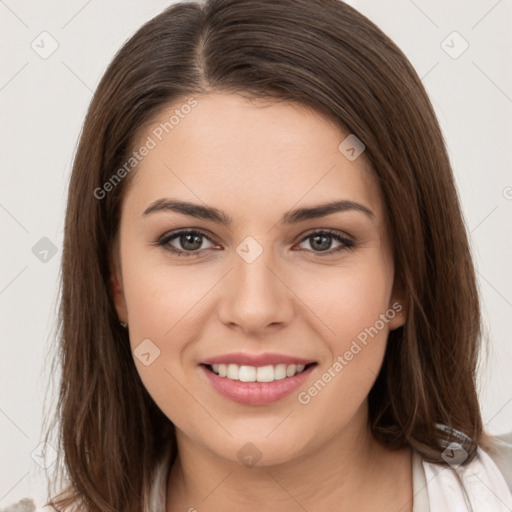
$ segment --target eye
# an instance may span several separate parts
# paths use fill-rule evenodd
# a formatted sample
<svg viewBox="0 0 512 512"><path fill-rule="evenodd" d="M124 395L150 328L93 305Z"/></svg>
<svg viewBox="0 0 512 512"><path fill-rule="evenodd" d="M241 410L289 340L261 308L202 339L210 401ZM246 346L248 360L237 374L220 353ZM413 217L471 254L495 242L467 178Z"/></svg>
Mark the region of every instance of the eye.
<svg viewBox="0 0 512 512"><path fill-rule="evenodd" d="M355 247L355 242L343 234L337 231L327 229L329 230L324 230L312 232L304 237L301 242L301 244L307 241L313 249L313 252L317 253L321 256L336 253L343 250L352 249ZM333 250L329 250L332 245L332 239L336 240L341 245Z"/></svg>
<svg viewBox="0 0 512 512"><path fill-rule="evenodd" d="M204 240L211 241L207 234L199 230L189 229L186 229L167 234L160 238L155 245L161 246L170 252L180 256L197 256L205 250L213 247L202 247ZM327 255L355 247L355 242L345 235L337 231L328 229L324 230L314 231L302 238L301 244L308 240L311 248L313 249L308 252L314 252L320 255ZM330 251L333 239L340 244L338 247Z"/></svg>
<svg viewBox="0 0 512 512"><path fill-rule="evenodd" d="M165 235L157 241L157 245L164 247L167 250L180 256L182 255L187 256L196 256L206 248L201 248L204 239L209 240L208 236L201 231L188 229L190 230L183 230ZM170 242L176 242L177 247Z"/></svg>

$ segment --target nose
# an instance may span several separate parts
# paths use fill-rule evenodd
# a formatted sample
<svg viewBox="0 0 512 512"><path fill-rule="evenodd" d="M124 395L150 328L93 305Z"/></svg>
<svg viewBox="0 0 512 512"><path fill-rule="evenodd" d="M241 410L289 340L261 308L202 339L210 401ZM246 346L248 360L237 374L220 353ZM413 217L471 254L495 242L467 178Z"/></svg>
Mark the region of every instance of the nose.
<svg viewBox="0 0 512 512"><path fill-rule="evenodd" d="M294 295L281 272L277 269L270 249L266 249L254 260L235 254L233 267L225 279L222 295L219 306L219 317L222 322L229 327L251 335L260 335L266 332L281 328L288 324L293 316L294 309L293 304Z"/></svg>

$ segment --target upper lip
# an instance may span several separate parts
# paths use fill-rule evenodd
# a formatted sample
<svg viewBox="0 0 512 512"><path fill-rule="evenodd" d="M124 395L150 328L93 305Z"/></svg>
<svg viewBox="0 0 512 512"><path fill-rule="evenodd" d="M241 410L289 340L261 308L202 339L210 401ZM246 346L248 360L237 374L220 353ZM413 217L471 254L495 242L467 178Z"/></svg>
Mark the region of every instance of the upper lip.
<svg viewBox="0 0 512 512"><path fill-rule="evenodd" d="M210 365L215 364L233 364L258 367L260 366L284 364L305 364L303 365L316 362L313 360L308 360L284 354L270 353L265 353L254 355L238 352L236 353L230 353L209 358L202 361L202 364Z"/></svg>

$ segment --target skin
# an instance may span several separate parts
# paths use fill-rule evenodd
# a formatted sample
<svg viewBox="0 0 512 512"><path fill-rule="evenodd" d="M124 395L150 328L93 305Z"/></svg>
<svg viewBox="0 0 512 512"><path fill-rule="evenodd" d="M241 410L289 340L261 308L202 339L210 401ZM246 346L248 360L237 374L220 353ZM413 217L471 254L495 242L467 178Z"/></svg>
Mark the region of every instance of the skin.
<svg viewBox="0 0 512 512"><path fill-rule="evenodd" d="M389 331L404 324L405 312L396 315L306 406L298 402L297 393L306 390L344 354L358 335L401 299L395 291L393 259L382 196L364 154L350 162L337 148L347 134L322 115L303 106L273 102L251 101L232 94L214 93L196 96L198 104L139 164L123 200L120 230L112 260L115 304L120 320L128 323L132 351L149 338L161 353L148 367L133 357L143 384L162 411L175 424L179 455L168 476L166 512L193 510L281 511L352 510L412 510L411 451L392 451L377 442L367 426L367 396L381 367ZM240 404L223 397L208 383L198 365L206 358L237 351L285 353L318 362L304 386L277 402L258 406ZM166 210L143 216L145 209L158 198L172 198L218 207L234 219L229 227ZM342 199L354 201L373 211L373 218L352 209L286 227L277 222L287 210ZM196 228L208 233L190 248L177 237L168 244L183 252L196 252L200 256L177 256L155 243L161 236L182 228ZM334 229L355 241L355 248L332 252L343 244L330 237L323 252L310 236L323 229ZM249 265L235 250L248 235L256 240L264 252ZM184 102L170 105L141 132L136 148ZM254 467L242 465L236 454L249 441L261 452L261 458Z"/></svg>

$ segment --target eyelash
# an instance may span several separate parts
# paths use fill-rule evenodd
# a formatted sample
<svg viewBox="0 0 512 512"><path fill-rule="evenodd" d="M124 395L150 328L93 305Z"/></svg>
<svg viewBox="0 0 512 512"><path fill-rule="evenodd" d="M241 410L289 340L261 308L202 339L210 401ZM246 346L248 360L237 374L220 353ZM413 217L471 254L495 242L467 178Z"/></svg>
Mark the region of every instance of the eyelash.
<svg viewBox="0 0 512 512"><path fill-rule="evenodd" d="M199 256L205 249L193 251L185 251L177 249L168 244L174 239L187 234L196 234L206 238L211 241L209 236L204 232L198 229L185 229L169 233L161 237L154 245L163 247L168 251L178 256L195 257ZM341 251L354 249L356 245L354 241L347 237L342 235L337 231L328 229L309 232L300 240L299 244L312 237L315 235L326 235L334 239L342 244L340 247L333 250L323 251L314 251L310 250L307 252L312 252L321 256L325 256L332 255Z"/></svg>

